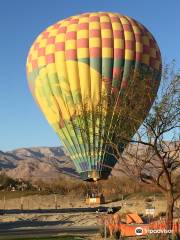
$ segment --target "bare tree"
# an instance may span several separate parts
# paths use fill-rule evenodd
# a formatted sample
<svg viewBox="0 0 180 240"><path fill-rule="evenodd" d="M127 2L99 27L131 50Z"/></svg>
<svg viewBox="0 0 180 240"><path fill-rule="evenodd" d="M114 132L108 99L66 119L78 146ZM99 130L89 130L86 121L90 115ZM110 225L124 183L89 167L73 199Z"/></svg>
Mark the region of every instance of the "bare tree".
<svg viewBox="0 0 180 240"><path fill-rule="evenodd" d="M165 71L166 86L163 86L163 93L158 96L149 115L136 135L136 137L131 141L136 144L135 151L126 150L127 156L130 156L133 160L134 165L138 175L141 180L146 183L155 185L164 195L167 201L167 211L166 209L167 226L168 230L172 228L173 218L173 211L174 203L180 196L180 189L175 189L176 181L180 168L180 144L179 140L180 114L180 76L177 74L173 74L169 75L168 68L166 68ZM139 150L143 146L147 147L143 150Z"/></svg>
<svg viewBox="0 0 180 240"><path fill-rule="evenodd" d="M137 177L135 178L142 181L142 182L156 186L163 194L167 200L166 217L168 229L172 229L173 219L173 211L174 203L180 196L180 189L175 188L178 175L180 172L180 118L180 74L174 71L174 66L172 62L172 65L166 65L163 70L162 83L160 90L152 108L148 116L145 120L140 128L131 140L124 139L124 136L119 135L119 140L128 141L129 144L123 153L119 152L117 145L113 144L114 153L117 157L118 161L122 163L122 169L118 169L133 177Z"/></svg>
<svg viewBox="0 0 180 240"><path fill-rule="evenodd" d="M108 154L113 156L119 163L120 168L118 170L145 183L155 186L163 193L167 201L167 208L166 212L167 224L167 229L172 229L173 217L173 211L174 203L180 196L180 189L176 189L176 178L180 170L180 138L179 130L180 122L180 76L179 72L174 70L174 62L171 64L164 66L162 76L161 85L157 97L149 114L141 126L138 131L137 130L146 114L148 103L152 102L153 94L149 94L149 98L141 104L134 105L134 102L140 101L147 94L146 87L150 76L146 76L145 81L145 85L142 84L138 85L138 92L134 91L141 80L138 75L134 80L129 79L129 86L125 94L117 103L117 107L111 108L114 104L112 96L105 96L104 102L102 98L100 103L93 112L84 106L83 109L83 118L78 127L82 135L88 139L89 134L93 134L103 139L104 148L102 148L103 154ZM86 134L87 128L84 123L84 117L87 121L94 121L92 126L95 126L91 133ZM137 132L134 137L130 135L133 129ZM104 129L110 129L110 131L104 131ZM126 146L124 152L121 150ZM98 123L101 118L101 124ZM110 167L107 163L106 167Z"/></svg>

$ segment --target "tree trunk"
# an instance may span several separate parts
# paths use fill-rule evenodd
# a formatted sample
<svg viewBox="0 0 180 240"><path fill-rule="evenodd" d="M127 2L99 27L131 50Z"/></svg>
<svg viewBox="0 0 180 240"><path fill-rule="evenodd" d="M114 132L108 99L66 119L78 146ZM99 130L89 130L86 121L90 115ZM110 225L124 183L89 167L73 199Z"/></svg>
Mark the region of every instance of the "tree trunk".
<svg viewBox="0 0 180 240"><path fill-rule="evenodd" d="M173 216L174 200L173 195L171 191L167 192L167 204L166 215L167 227L166 225L167 229L168 230L172 230L173 224Z"/></svg>

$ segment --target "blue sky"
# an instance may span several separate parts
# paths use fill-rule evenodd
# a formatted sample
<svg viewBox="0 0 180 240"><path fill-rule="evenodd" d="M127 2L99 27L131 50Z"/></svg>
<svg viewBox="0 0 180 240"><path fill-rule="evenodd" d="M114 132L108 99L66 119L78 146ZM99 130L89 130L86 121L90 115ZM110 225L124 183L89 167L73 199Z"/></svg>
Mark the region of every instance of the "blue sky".
<svg viewBox="0 0 180 240"><path fill-rule="evenodd" d="M168 1L160 0L153 0L149 1L141 0L66 0L33 0L29 1L17 0L1 0L0 15L0 70L0 150L9 150L21 147L40 146L58 146L60 142L57 136L48 124L40 111L36 105L29 91L27 84L25 67L28 50L36 36L47 27L61 19L84 12L103 11L119 12L119 13L130 16L142 23L152 32L160 47L164 61L169 61L176 58L178 68L180 65L180 13L179 15L180 4L179 0Z"/></svg>

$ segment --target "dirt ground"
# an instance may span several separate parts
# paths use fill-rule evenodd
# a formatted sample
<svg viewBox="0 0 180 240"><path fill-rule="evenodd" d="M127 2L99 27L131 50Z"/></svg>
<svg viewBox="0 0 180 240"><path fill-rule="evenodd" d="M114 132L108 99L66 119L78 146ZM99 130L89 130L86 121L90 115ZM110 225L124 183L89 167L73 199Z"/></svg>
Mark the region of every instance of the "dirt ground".
<svg viewBox="0 0 180 240"><path fill-rule="evenodd" d="M24 197L11 199L0 199L0 209L21 209L21 208L29 210L38 209L52 209L71 208L75 208L88 207L85 203L85 199L76 198L73 196L51 195L33 195ZM96 225L97 221L97 213L51 213L45 214L38 213L36 214L8 214L0 215L0 223L17 222L19 223L27 221L27 225L34 222L35 223L41 222L45 223L49 223L52 225L59 224L62 226L92 226ZM146 214L146 206L145 199L138 197L134 197L127 200L123 200L105 204L102 206L113 207L118 206L122 206L120 213L124 214L127 213L131 213ZM155 215L157 215L161 212L164 212L166 208L166 203L164 199L160 198L154 198L152 203L155 208ZM175 205L180 207L180 201Z"/></svg>
<svg viewBox="0 0 180 240"><path fill-rule="evenodd" d="M80 207L84 207L85 205L85 201L84 203L83 199L76 198L73 196L66 196L50 194L51 195L32 195L23 197L13 198L9 199L6 197L2 196L0 200L0 209L21 209L23 206L23 209L50 209L61 208Z"/></svg>
<svg viewBox="0 0 180 240"><path fill-rule="evenodd" d="M85 199L74 196L69 195L64 196L59 194L40 195L36 194L37 195L31 195L23 197L17 197L8 199L8 198L5 194L5 198L2 194L0 200L0 209L28 209L26 210L33 209L55 209L55 208L59 209L64 208L75 208L88 207L85 202ZM139 196L134 196L127 199L116 201L111 203L103 204L103 206L123 206L121 211L124 212L130 212L145 213L145 211L147 204L145 201L146 199L138 195ZM165 211L166 207L166 202L162 197L157 198L152 196L151 198L152 200L151 205L155 206L156 215L157 213ZM180 207L180 200L174 204L178 207Z"/></svg>
<svg viewBox="0 0 180 240"><path fill-rule="evenodd" d="M63 227L84 226L95 226L97 223L97 214L95 213L52 213L50 214L15 214L9 215L7 214L0 216L0 222L1 226L8 226L7 222L8 223L17 223L18 228L37 227L45 227L49 225L49 226L54 227ZM3 225L1 224L4 223Z"/></svg>

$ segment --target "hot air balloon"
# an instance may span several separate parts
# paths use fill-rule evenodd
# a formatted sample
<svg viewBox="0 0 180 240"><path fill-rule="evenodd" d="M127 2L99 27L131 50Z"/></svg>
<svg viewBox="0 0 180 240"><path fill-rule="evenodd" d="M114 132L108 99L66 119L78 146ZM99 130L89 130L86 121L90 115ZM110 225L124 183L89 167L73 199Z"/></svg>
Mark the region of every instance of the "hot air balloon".
<svg viewBox="0 0 180 240"><path fill-rule="evenodd" d="M52 25L43 31L37 38L30 49L27 60L27 76L30 89L34 98L50 124L53 128L68 151L77 171L83 180L91 180L106 179L110 174L112 169L116 163L116 157L112 154L111 149L107 147L107 137L115 145L120 132L125 130L126 134L126 138L131 139L144 120L152 105L157 92L161 76L161 60L160 51L156 42L151 33L141 24L132 18L115 13L101 12L87 13L67 18ZM119 146L122 152L126 144L122 142Z"/></svg>

